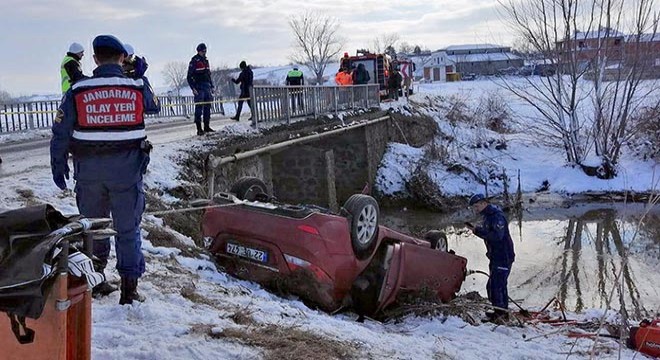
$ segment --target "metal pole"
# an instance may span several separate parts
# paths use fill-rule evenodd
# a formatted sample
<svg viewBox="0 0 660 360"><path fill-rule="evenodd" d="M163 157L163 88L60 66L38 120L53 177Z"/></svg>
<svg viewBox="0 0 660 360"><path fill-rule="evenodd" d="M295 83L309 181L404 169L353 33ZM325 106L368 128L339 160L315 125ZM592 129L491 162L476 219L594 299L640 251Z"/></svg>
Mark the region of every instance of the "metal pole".
<svg viewBox="0 0 660 360"><path fill-rule="evenodd" d="M256 99L257 96L255 92L255 89L252 85L249 89L251 95L249 101L250 101L252 117L252 126L256 128L258 123L257 121L259 113L257 109L257 105L258 103Z"/></svg>
<svg viewBox="0 0 660 360"><path fill-rule="evenodd" d="M334 86L333 91L334 111L336 116L338 115L338 88Z"/></svg>
<svg viewBox="0 0 660 360"><path fill-rule="evenodd" d="M317 110L318 104L318 98L319 90L316 86L312 88L312 102L314 119L317 119L318 117L318 108Z"/></svg>
<svg viewBox="0 0 660 360"><path fill-rule="evenodd" d="M238 153L220 158L215 158L209 157L209 162L214 169L226 163L243 159L264 153L274 151L291 145L303 143L316 140L344 132L367 126L386 120L390 119L389 115L360 123L356 125L348 126L325 132L311 135L270 145L265 147Z"/></svg>
<svg viewBox="0 0 660 360"><path fill-rule="evenodd" d="M33 110L33 103L28 103L28 107L29 115L28 113L29 125L29 129L31 130L35 128L34 113L32 112Z"/></svg>
<svg viewBox="0 0 660 360"><path fill-rule="evenodd" d="M287 125L289 125L291 120L291 114L290 97L291 99L289 88L286 86L283 90L285 112L286 114Z"/></svg>

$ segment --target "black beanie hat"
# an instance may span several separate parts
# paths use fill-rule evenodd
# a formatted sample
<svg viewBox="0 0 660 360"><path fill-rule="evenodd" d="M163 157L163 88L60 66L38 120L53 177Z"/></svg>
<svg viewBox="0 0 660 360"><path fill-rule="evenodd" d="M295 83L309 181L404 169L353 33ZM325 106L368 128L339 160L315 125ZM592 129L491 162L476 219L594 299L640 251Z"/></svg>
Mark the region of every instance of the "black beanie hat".
<svg viewBox="0 0 660 360"><path fill-rule="evenodd" d="M201 43L197 46L196 50L199 51L203 51L207 50L207 48L205 44L206 43Z"/></svg>

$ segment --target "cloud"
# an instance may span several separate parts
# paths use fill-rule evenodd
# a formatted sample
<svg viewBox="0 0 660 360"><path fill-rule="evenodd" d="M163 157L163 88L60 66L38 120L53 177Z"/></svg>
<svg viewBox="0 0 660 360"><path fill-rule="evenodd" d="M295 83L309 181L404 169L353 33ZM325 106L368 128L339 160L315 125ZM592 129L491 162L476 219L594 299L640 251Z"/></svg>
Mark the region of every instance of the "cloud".
<svg viewBox="0 0 660 360"><path fill-rule="evenodd" d="M495 13L496 0L410 0L404 1L360 0L309 0L303 3L291 0L129 0L68 0L64 2L51 0L1 0L0 11L4 16L0 48L11 49L11 54L0 67L1 86L13 94L40 92L56 93L59 89L59 65L71 41L81 42L88 51L83 63L85 73L89 74L94 67L90 49L93 37L102 33L110 33L133 45L151 64L148 74L156 87L165 83L160 73L164 64L171 61L188 61L195 53L194 48L200 42L208 43L211 65L225 64L232 66L245 58L252 64L275 65L288 63L291 52L292 39L288 23L291 17L309 10L336 17L342 22L341 34L346 40L345 51L352 53L355 49L368 46L378 34L398 33L402 41L434 49L455 43L482 42L504 27L498 25Z"/></svg>

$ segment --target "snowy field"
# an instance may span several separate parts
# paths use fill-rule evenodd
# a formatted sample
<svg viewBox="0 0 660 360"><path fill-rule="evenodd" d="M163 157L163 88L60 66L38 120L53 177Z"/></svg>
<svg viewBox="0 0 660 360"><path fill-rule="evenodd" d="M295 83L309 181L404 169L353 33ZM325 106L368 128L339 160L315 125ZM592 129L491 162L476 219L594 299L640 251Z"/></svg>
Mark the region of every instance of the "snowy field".
<svg viewBox="0 0 660 360"><path fill-rule="evenodd" d="M660 169L657 162L641 160L635 157L624 147L617 177L609 181L587 176L580 168L567 166L563 150L541 145L535 135L526 131L525 123L531 121L543 121L534 118L536 114L532 108L501 87L497 80L484 80L420 85L417 94L411 96L410 101L424 107L414 107L419 113L433 117L443 134L435 140L438 145L447 149L447 157L442 163L453 163L462 165L484 178L492 174L498 175L504 172L511 179L509 191L514 192L517 186L516 177L520 170L522 192L533 192L541 188L545 181L548 185L548 190L555 193L570 194L592 191L622 191L645 192L658 189L660 184ZM378 174L377 187L386 195L406 194L405 185L412 175L411 171L419 164L424 155L424 148L417 148L398 143L389 145ZM446 117L455 99L466 103L468 115L482 104L484 99L498 99L509 108L511 132L505 134L497 133L470 123L449 122ZM429 164L428 173L443 194L450 196L467 196L475 192L484 192L484 186L476 182L470 177L447 170L447 166L437 161ZM502 193L502 181L490 181L489 186L490 195ZM410 113L403 108L405 99L398 102L382 104L384 108L392 107L404 113ZM505 143L507 148L498 150L495 145ZM442 137L452 137L451 143ZM475 146L475 144L490 144L490 146Z"/></svg>
<svg viewBox="0 0 660 360"><path fill-rule="evenodd" d="M457 317L408 317L397 323L357 322L354 314L348 313L331 316L308 308L296 299L285 299L269 293L256 284L238 280L219 271L207 257L187 257L178 249L152 246L153 234L143 231L147 270L138 288L147 298L146 302L123 306L118 305L119 292L93 302L93 359L249 359L276 358L435 359L583 359L593 354L600 359L632 359L635 354L612 339L601 338L594 349L595 340L567 338L561 331L566 329L544 325L510 327L487 324L472 326ZM589 190L647 190L652 188L654 165L626 158L623 175L609 182L586 177L578 170L564 167L561 157L552 151L535 146L532 140L516 134L506 135L509 146L504 153L478 149L465 154L473 158L489 157L512 173L521 168L524 191L533 191L544 180L549 180L551 191L574 192ZM52 183L50 170L36 169L17 178L3 179L0 188L0 208L11 209L35 203L49 202L64 213L77 213L74 194L70 191L61 191ZM192 138L183 142L157 146L144 183L148 188L165 190L184 184L179 178L181 160L210 140ZM420 151L402 144L391 144L379 174L386 180L382 188L392 193L400 191L412 165L421 157ZM466 82L437 85L422 85L413 100L422 102L425 96L450 92L485 91L492 85L488 82ZM433 176L448 194L465 194L479 189L473 183L459 181L440 169ZM143 224L171 233L183 244L193 245L193 240L166 227L155 217L146 215ZM233 124L215 136L252 132L246 123ZM568 314L577 320L593 320L603 316L603 310L593 309L580 314ZM112 280L118 280L113 257L106 272ZM288 344L279 354L268 340ZM469 137L469 128L455 128L456 136ZM262 334L249 342L245 334ZM443 126L439 114L430 114ZM383 106L406 104L404 100ZM616 314L608 313L607 319L616 319Z"/></svg>

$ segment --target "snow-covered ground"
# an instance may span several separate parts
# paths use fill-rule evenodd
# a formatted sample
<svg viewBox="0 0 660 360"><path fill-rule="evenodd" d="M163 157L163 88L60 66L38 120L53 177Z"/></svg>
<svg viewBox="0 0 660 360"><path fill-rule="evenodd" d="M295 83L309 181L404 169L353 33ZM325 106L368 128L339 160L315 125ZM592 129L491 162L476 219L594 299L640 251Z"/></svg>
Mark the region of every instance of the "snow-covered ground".
<svg viewBox="0 0 660 360"><path fill-rule="evenodd" d="M147 270L138 288L147 298L146 302L123 306L118 305L118 293L93 301L93 359L251 359L272 358L272 352L236 334L260 334L263 341L277 329L285 329L278 336L301 333L316 336L322 343L347 349L349 355L334 355L339 358L374 359L565 359L570 352L570 358L589 358L595 340L567 338L560 330L568 329L542 325L511 327L488 324L473 326L456 317L408 317L399 322L385 324L369 320L359 324L352 313L332 315L309 309L296 299L285 299L269 293L256 284L238 280L219 271L206 256L187 257L178 249L152 246L159 234L149 234L145 229L143 247L147 260ZM481 149L470 150L467 156L494 158L511 172L521 168L524 190L533 190L544 180L548 180L552 190L572 192L594 189L649 189L653 165L627 159L624 176L608 182L587 178L576 170L563 167L561 159L554 153L512 135L507 140L509 146L504 153ZM17 208L33 202L49 202L64 213L77 213L74 194L70 191L60 191L52 182L49 169L40 168L15 178L3 179L0 188L0 209ZM181 142L158 145L144 182L148 188L165 190L184 183L177 177L182 170L181 160L209 140L194 138ZM420 151L401 144L392 144L380 172L393 193L409 175L410 168L420 157ZM597 340L596 358L632 358L634 353L610 339ZM463 183L438 169L435 178L447 193L471 192L478 189L470 183ZM145 215L143 224L171 233L182 243L192 247L193 240L166 227L155 216ZM447 91L454 86L474 86L475 82L421 86L417 96ZM285 350L292 359L307 346L314 346L294 337ZM595 309L581 314L569 314L583 321L601 318L603 311ZM248 124L232 124L231 133L253 133ZM328 358L330 353L313 347L308 358ZM113 257L107 273L112 280L117 280ZM469 136L469 129L455 128L459 136ZM616 314L607 314L607 318L615 318Z"/></svg>
<svg viewBox="0 0 660 360"><path fill-rule="evenodd" d="M429 84L420 84L417 92L409 100L425 106L416 108L420 113L432 117L438 125L442 134L435 139L438 146L447 149L446 158L428 163L428 173L444 195L468 196L475 192L484 192L484 187L467 174L448 170L448 164L460 164L484 179L492 175L500 175L504 172L510 178L509 191L514 192L517 186L517 175L520 170L521 187L523 192L533 192L541 188L545 182L551 192L568 194L592 191L622 191L645 192L658 189L660 184L660 169L657 162L641 160L631 155L625 146L619 165L619 175L610 181L588 176L578 167L567 166L563 150L542 145L538 136L525 130L525 121L534 121L534 110L498 85L497 81L486 79L477 81ZM394 143L389 145L378 174L377 187L382 193L390 195L406 195L405 185L409 180L413 169L423 160L425 149L412 147L405 144ZM484 100L491 98L507 105L510 116L508 121L511 131L504 134L493 132L482 126L475 125L475 121L449 122L446 117L457 100L466 104L464 111L467 115L477 115ZM487 187L491 195L502 192L502 181L490 179ZM403 108L407 101L402 99L397 102L382 104L383 108L393 108L408 114ZM497 144L507 144L505 149L496 149Z"/></svg>

